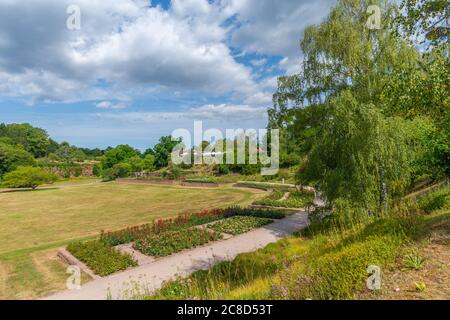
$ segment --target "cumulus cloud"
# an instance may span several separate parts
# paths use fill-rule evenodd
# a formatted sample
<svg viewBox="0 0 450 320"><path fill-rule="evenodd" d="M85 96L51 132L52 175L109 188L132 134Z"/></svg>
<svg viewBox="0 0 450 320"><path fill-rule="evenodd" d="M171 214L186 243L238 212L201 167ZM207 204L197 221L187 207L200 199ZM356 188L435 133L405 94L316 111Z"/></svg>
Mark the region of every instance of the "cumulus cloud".
<svg viewBox="0 0 450 320"><path fill-rule="evenodd" d="M263 107L254 107L247 105L234 105L222 104L218 105L210 104L202 106L190 108L188 110L177 112L128 112L106 113L97 113L95 116L101 119L109 119L124 122L147 123L155 123L168 120L168 121L185 120L191 121L198 120L207 120L224 121L228 122L233 121L236 123L243 121L267 119L267 110Z"/></svg>
<svg viewBox="0 0 450 320"><path fill-rule="evenodd" d="M110 101L103 101L96 104L96 107L100 109L123 109L127 108L127 106L126 104L122 102L114 103Z"/></svg>
<svg viewBox="0 0 450 320"><path fill-rule="evenodd" d="M255 59L247 63L238 63L230 48L237 48L243 52L253 52L263 55L275 55L285 57L280 66L291 72L299 54L298 43L305 25L317 23L326 12L332 0L303 1L295 0L276 1L236 0L172 0L167 11L160 6L149 6L148 0L79 0L75 3L81 8L81 30L71 31L66 28L67 7L74 2L70 0L48 0L22 1L0 0L0 96L20 97L31 103L37 101L54 102L102 101L96 107L112 109L127 105L121 101L129 101L140 95L159 90L169 95L175 92L208 97L226 96L238 103L254 106L266 106L271 103L272 86L267 84L273 80L256 75L250 65L261 67L267 63L267 58ZM115 100L120 102L108 105L102 102Z"/></svg>

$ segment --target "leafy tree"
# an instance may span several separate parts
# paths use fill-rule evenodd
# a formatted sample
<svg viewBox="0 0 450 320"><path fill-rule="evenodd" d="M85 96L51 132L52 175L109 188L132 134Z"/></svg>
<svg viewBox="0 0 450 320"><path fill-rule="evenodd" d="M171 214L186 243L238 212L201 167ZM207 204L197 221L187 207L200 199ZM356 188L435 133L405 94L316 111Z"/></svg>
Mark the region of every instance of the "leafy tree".
<svg viewBox="0 0 450 320"><path fill-rule="evenodd" d="M144 169L144 161L141 157L137 156L135 156L129 159L125 162L129 164L131 169L129 170L132 172L142 172Z"/></svg>
<svg viewBox="0 0 450 320"><path fill-rule="evenodd" d="M104 182L105 181L110 181L114 180L118 178L121 178L128 177L132 170L131 164L123 162L121 163L115 164L112 168L108 168L104 170L103 170L102 174Z"/></svg>
<svg viewBox="0 0 450 320"><path fill-rule="evenodd" d="M0 131L0 135L8 137L13 140L13 142L17 144L21 144L27 151L33 154L35 158L43 157L47 154L50 143L48 135L46 131L42 129L33 127L29 124L10 124L6 125L3 125Z"/></svg>
<svg viewBox="0 0 450 320"><path fill-rule="evenodd" d="M447 43L450 29L448 25L449 15L449 5L448 0L403 0L400 6L404 13L399 16L397 21L401 24L403 30L409 35L413 35L418 37L422 37L421 42L429 41L433 45L438 45L441 43Z"/></svg>
<svg viewBox="0 0 450 320"><path fill-rule="evenodd" d="M170 156L172 151L175 146L181 142L181 139L177 139L173 141L171 136L164 136L159 139L159 143L155 145L153 149L153 153L155 157L155 167L160 168L168 166L170 160Z"/></svg>
<svg viewBox="0 0 450 320"><path fill-rule="evenodd" d="M45 171L39 168L33 167L26 166L22 167L19 167L15 170L5 175L2 180L1 183L2 186L8 188L29 188L36 189L39 185L52 183L57 180L57 176L51 173Z"/></svg>
<svg viewBox="0 0 450 320"><path fill-rule="evenodd" d="M105 169L111 168L115 165L125 161L129 159L140 155L140 152L128 145L120 145L115 148L109 150L105 152L104 158L102 160L102 167Z"/></svg>
<svg viewBox="0 0 450 320"><path fill-rule="evenodd" d="M19 166L31 166L35 164L33 156L29 153L20 145L16 145L12 144L10 139L3 139L0 142L0 178L4 174L15 169ZM4 143L8 141L10 143Z"/></svg>
<svg viewBox="0 0 450 320"><path fill-rule="evenodd" d="M143 160L143 169L147 171L154 171L155 169L155 156L151 154L146 154Z"/></svg>
<svg viewBox="0 0 450 320"><path fill-rule="evenodd" d="M78 148L74 146L72 146L67 142L62 142L59 147L55 152L56 155L61 159L65 161L82 161L86 159L86 156L83 151Z"/></svg>
<svg viewBox="0 0 450 320"><path fill-rule="evenodd" d="M360 104L352 95L350 91L346 91L331 99L328 110L328 116L323 124L323 128L315 138L314 145L300 174L301 180L318 185L331 203L342 197L367 208L373 208L379 204L385 204L388 197L388 192L398 194L409 184L410 166L413 157L408 145L410 141L406 123L399 118L385 118L377 107L369 104Z"/></svg>

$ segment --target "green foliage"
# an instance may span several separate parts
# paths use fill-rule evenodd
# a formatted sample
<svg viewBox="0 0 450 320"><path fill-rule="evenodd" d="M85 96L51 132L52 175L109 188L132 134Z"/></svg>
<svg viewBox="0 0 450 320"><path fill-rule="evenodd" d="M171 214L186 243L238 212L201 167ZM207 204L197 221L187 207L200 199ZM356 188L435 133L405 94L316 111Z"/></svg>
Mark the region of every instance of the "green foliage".
<svg viewBox="0 0 450 320"><path fill-rule="evenodd" d="M215 223L209 226L209 228L216 231L221 233L225 233L235 235L241 234L263 226L269 224L273 222L273 220L265 218L261 218L248 216L234 216L221 221Z"/></svg>
<svg viewBox="0 0 450 320"><path fill-rule="evenodd" d="M449 14L449 5L447 0L403 0L400 7L404 13L398 17L397 21L400 25L402 31L406 32L407 35L413 35L420 38L419 39L422 43L431 42L431 45L435 45L448 42L449 30L448 24Z"/></svg>
<svg viewBox="0 0 450 320"><path fill-rule="evenodd" d="M420 292L421 293L425 292L426 290L426 284L423 282L416 282L415 285L416 291Z"/></svg>
<svg viewBox="0 0 450 320"><path fill-rule="evenodd" d="M109 150L105 152L104 158L102 161L102 165L104 169L108 169L113 167L118 164L127 160L134 157L139 156L139 152L133 148L127 145L120 145L115 148Z"/></svg>
<svg viewBox="0 0 450 320"><path fill-rule="evenodd" d="M138 239L134 244L133 247L143 253L150 256L161 257L165 256L187 249L203 245L209 242L221 239L221 235L203 229L195 228L190 229L184 229L176 231L170 231Z"/></svg>
<svg viewBox="0 0 450 320"><path fill-rule="evenodd" d="M31 167L18 167L17 169L9 173L4 176L1 182L2 187L11 188L29 188L36 189L39 185L52 183L57 180L57 176L51 173L45 171L39 168Z"/></svg>
<svg viewBox="0 0 450 320"><path fill-rule="evenodd" d="M409 270L419 270L423 268L425 264L426 260L426 259L418 255L410 254L403 259L405 268Z"/></svg>
<svg viewBox="0 0 450 320"><path fill-rule="evenodd" d="M161 172L161 174L164 179L175 180L179 179L181 177L182 173L181 169L180 167L176 165L170 164L166 169Z"/></svg>
<svg viewBox="0 0 450 320"><path fill-rule="evenodd" d="M110 181L114 180L118 178L123 178L129 176L129 175L132 171L132 167L129 163L125 162L121 162L116 164L111 168L106 169L102 171L103 180L106 181Z"/></svg>
<svg viewBox="0 0 450 320"><path fill-rule="evenodd" d="M25 150L21 145L17 145L13 144L11 139L3 139L3 141L0 141L0 178L6 173L15 170L19 166L31 166L35 164L35 162L32 155Z"/></svg>
<svg viewBox="0 0 450 320"><path fill-rule="evenodd" d="M122 253L113 248L101 241L95 240L94 241L70 243L67 247L68 251L77 258L84 263L97 274L101 276L105 276L132 267L137 266L137 262L128 254Z"/></svg>
<svg viewBox="0 0 450 320"><path fill-rule="evenodd" d="M74 146L71 146L68 142L64 142L60 144L58 148L54 153L58 158L64 161L83 161L87 158L83 151L78 148Z"/></svg>
<svg viewBox="0 0 450 320"><path fill-rule="evenodd" d="M332 202L339 198L346 198L365 207L376 206L383 198L383 184L392 192L399 192L408 185L410 172L411 151L408 147L409 137L405 123L399 118L385 119L379 110L370 105L359 104L350 92L346 91L331 100L329 114L324 121L322 130L315 139L315 144L300 174L300 178L304 181L317 184L328 200Z"/></svg>
<svg viewBox="0 0 450 320"><path fill-rule="evenodd" d="M217 183L213 180L209 178L194 178L190 179L186 179L184 180L185 182L196 183L212 184L216 184Z"/></svg>
<svg viewBox="0 0 450 320"><path fill-rule="evenodd" d="M154 163L157 168L160 168L168 166L170 158L171 153L174 147L181 142L181 139L177 139L173 140L171 136L165 136L160 138L159 143L155 145L152 151L148 151L148 153L150 153L154 155L155 159Z"/></svg>
<svg viewBox="0 0 450 320"><path fill-rule="evenodd" d="M146 297L150 299L224 299L231 290L239 288L247 283L261 278L261 277L273 275L281 268L293 260L295 256L303 254L307 247L304 242L299 239L291 238L287 238L275 243L270 244L264 248L251 253L247 253L241 254L231 261L223 261L213 266L209 269L195 272L186 279L178 279L167 283L152 297ZM263 288L257 288L259 296L266 299L271 298L268 296L264 296Z"/></svg>
<svg viewBox="0 0 450 320"><path fill-rule="evenodd" d="M228 217L229 216L242 216L255 217L271 219L281 219L286 217L286 213L281 210L271 209L263 209L249 208L235 207L231 207L226 209Z"/></svg>
<svg viewBox="0 0 450 320"><path fill-rule="evenodd" d="M0 136L9 137L15 144L19 144L24 147L26 151L30 152L35 157L42 157L48 154L48 149L50 145L50 141L48 135L46 131L42 129L33 127L29 124L0 124Z"/></svg>
<svg viewBox="0 0 450 320"><path fill-rule="evenodd" d="M155 160L156 162L155 156L151 154L146 154L143 160L143 169L147 171L153 171L156 169L155 164Z"/></svg>
<svg viewBox="0 0 450 320"><path fill-rule="evenodd" d="M418 204L419 208L428 214L434 211L442 209L450 209L450 188L446 186L446 188L433 192L419 199Z"/></svg>
<svg viewBox="0 0 450 320"><path fill-rule="evenodd" d="M271 206L275 207L296 208L304 208L312 204L312 201L314 196L313 194L300 191L295 191L289 192L287 199L281 200L285 195L284 191L275 190L268 196L262 199L256 201L252 204L258 205Z"/></svg>

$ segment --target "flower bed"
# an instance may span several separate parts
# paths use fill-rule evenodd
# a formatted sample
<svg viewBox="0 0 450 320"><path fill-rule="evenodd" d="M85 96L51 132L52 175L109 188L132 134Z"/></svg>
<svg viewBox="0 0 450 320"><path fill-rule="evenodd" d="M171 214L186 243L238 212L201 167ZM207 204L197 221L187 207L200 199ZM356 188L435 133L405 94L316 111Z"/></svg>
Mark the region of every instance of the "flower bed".
<svg viewBox="0 0 450 320"><path fill-rule="evenodd" d="M105 276L129 268L127 267L137 266L137 262L129 255L118 251L102 241L94 240L93 241L83 242L77 242L71 243L67 246L67 250L78 259L86 264L92 271L101 276Z"/></svg>
<svg viewBox="0 0 450 320"><path fill-rule="evenodd" d="M230 207L225 209L220 209L204 210L199 212L179 215L178 217L171 219L162 219L146 224L126 228L121 230L110 232L101 232L100 236L100 240L111 246L115 246L132 242L144 237L148 237L168 231L175 231L212 222L229 217L236 216L249 216L274 219L280 219L285 217L286 215L283 211L272 209L261 209L234 207Z"/></svg>
<svg viewBox="0 0 450 320"><path fill-rule="evenodd" d="M264 198L253 203L255 205L260 205L276 207L293 208L303 208L311 204L313 200L313 196L312 194L299 191L291 192L288 198L282 201L284 193L278 190L273 192L268 196Z"/></svg>
<svg viewBox="0 0 450 320"><path fill-rule="evenodd" d="M212 210L205 210L195 213L187 214L183 214L173 219L163 219L157 220L151 223L135 226L112 232L101 232L100 239L104 242L112 246L133 242L139 238L151 236L166 231L174 231L193 226L207 223L224 218L227 214L227 209L214 209Z"/></svg>
<svg viewBox="0 0 450 320"><path fill-rule="evenodd" d="M219 240L223 237L220 234L199 228L194 228L190 229L184 229L176 231L169 231L151 236L147 236L137 240L132 247L146 255L157 257L163 257L183 250L192 248L206 244L211 241Z"/></svg>
<svg viewBox="0 0 450 320"><path fill-rule="evenodd" d="M208 228L218 232L236 235L244 233L271 223L274 221L266 218L262 218L247 216L233 216L235 217L228 218L213 224Z"/></svg>
<svg viewBox="0 0 450 320"><path fill-rule="evenodd" d="M232 207L227 209L227 217L236 216L246 216L263 218L276 219L281 219L286 217L286 212L282 211L283 210L271 209L249 208L236 207Z"/></svg>

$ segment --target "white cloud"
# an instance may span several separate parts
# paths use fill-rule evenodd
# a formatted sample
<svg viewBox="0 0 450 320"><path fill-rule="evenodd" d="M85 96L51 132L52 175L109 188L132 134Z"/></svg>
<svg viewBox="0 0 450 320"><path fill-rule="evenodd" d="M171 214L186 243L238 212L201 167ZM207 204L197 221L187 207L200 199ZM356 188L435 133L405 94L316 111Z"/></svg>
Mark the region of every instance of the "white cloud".
<svg viewBox="0 0 450 320"><path fill-rule="evenodd" d="M110 101L103 101L96 104L96 107L100 109L111 109L115 110L119 109L123 109L127 108L127 106L126 104L122 102L114 103Z"/></svg>
<svg viewBox="0 0 450 320"><path fill-rule="evenodd" d="M163 92L167 95L174 93L210 97L228 96L234 103L255 106L270 105L274 85L268 85L268 80L257 81L261 76L253 73L252 68L236 61L229 46L237 47L243 52L254 52L264 55L278 55L286 58L279 65L289 72L294 71L298 61L300 37L305 26L317 22L325 15L332 0L305 1L293 0L276 1L236 0L209 1L205 0L173 0L169 9L165 10L160 7L148 7L148 0L79 0L75 3L81 7L81 31L71 31L66 28L66 7L74 2L70 0L55 0L22 1L0 0L0 96L11 96L23 98L32 103L36 101L71 103L81 101L127 101L153 90ZM267 64L267 59L255 59L249 63L257 68ZM103 105L98 108L117 108L125 104ZM239 24L229 23L230 17L237 17Z"/></svg>
<svg viewBox="0 0 450 320"><path fill-rule="evenodd" d="M110 119L122 122L156 123L161 121L190 120L188 121L201 120L232 121L238 122L245 120L259 120L266 119L267 115L267 109L263 107L254 107L247 105L232 105L222 104L218 105L210 104L198 107L194 107L184 111L178 112L128 112L106 113L97 113L96 117L103 119Z"/></svg>

